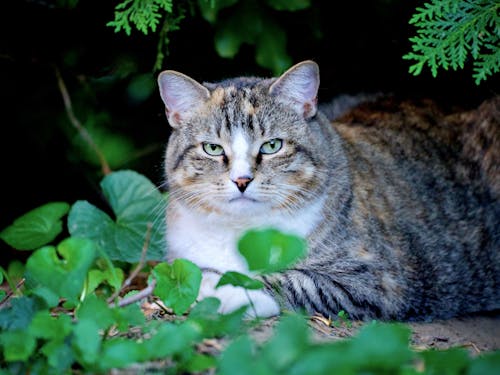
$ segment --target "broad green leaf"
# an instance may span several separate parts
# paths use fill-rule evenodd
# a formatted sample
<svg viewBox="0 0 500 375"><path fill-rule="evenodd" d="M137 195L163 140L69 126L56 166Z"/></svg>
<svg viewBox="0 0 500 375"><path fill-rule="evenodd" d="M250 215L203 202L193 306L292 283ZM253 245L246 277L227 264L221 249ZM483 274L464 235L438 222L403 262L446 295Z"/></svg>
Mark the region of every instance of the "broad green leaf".
<svg viewBox="0 0 500 375"><path fill-rule="evenodd" d="M30 325L29 329L32 335L37 338L48 339L57 339L61 341L69 335L72 331L72 324L71 319L68 315L62 314L57 317L53 317L47 310L43 311L39 311L34 317Z"/></svg>
<svg viewBox="0 0 500 375"><path fill-rule="evenodd" d="M150 360L157 359L184 353L190 350L194 343L199 341L201 337L200 335L201 331L198 326L190 322L186 322L179 325L177 325L170 323L165 323L160 326L150 339L143 342L143 349L147 356L144 360Z"/></svg>
<svg viewBox="0 0 500 375"><path fill-rule="evenodd" d="M274 375L277 373L271 369L265 361L260 360L254 356L255 350L255 344L248 335L244 335L231 342L221 355L219 360L218 373L222 375L231 375L235 374L242 375Z"/></svg>
<svg viewBox="0 0 500 375"><path fill-rule="evenodd" d="M287 268L305 256L306 252L306 244L304 240L296 236L282 233L274 229L266 229L264 230L253 230L245 233L238 243L238 250L245 258L251 271L257 271L263 273L268 273L280 271Z"/></svg>
<svg viewBox="0 0 500 375"><path fill-rule="evenodd" d="M300 360L295 362L286 372L289 375L320 375L329 374L334 367L336 374L349 375L354 375L358 374L356 363L351 359L350 350L350 342L346 341L330 343L319 345L309 346L301 355Z"/></svg>
<svg viewBox="0 0 500 375"><path fill-rule="evenodd" d="M101 284L106 283L111 286L115 290L120 289L124 279L124 273L122 269L116 267L112 269L114 270L108 269L103 270L97 269L93 269L89 271L88 276L87 295L91 293Z"/></svg>
<svg viewBox="0 0 500 375"><path fill-rule="evenodd" d="M220 56L226 58L233 58L238 52L243 43L254 44L262 30L262 12L259 10L257 2L243 1L233 8L235 9L225 18L217 21L215 35L215 49Z"/></svg>
<svg viewBox="0 0 500 375"><path fill-rule="evenodd" d="M204 337L237 336L243 327L243 319L248 307L244 306L230 313L222 315L218 311L220 304L220 300L214 297L207 297L197 303L189 313L189 321L193 321L201 327Z"/></svg>
<svg viewBox="0 0 500 375"><path fill-rule="evenodd" d="M269 364L278 372L284 371L294 362L300 359L303 353L307 348L309 343L309 336L307 323L305 318L297 314L293 314L288 316L283 317L278 326L275 335L267 342L263 348L263 353Z"/></svg>
<svg viewBox="0 0 500 375"><path fill-rule="evenodd" d="M142 326L145 322L145 318L138 304L134 304L123 307L112 309L114 320L116 324L116 328L121 332L126 332L132 326Z"/></svg>
<svg viewBox="0 0 500 375"><path fill-rule="evenodd" d="M469 370L465 373L468 375L498 375L500 372L500 351L496 351L491 353L485 353L485 354L475 358L470 365Z"/></svg>
<svg viewBox="0 0 500 375"><path fill-rule="evenodd" d="M55 307L59 304L60 300L58 293L57 293L51 289L44 286L40 284L39 284L29 289L31 293L31 294L41 299L45 303L47 308Z"/></svg>
<svg viewBox="0 0 500 375"><path fill-rule="evenodd" d="M34 337L26 330L16 330L14 331L9 331L0 333L0 344L3 348L3 356L7 362L20 361L25 361L29 359L34 350L36 345L36 341Z"/></svg>
<svg viewBox="0 0 500 375"><path fill-rule="evenodd" d="M73 330L74 336L72 342L76 357L84 364L94 364L99 357L99 352L101 345L101 337L99 333L99 327L94 320L86 319L82 319L76 323Z"/></svg>
<svg viewBox="0 0 500 375"><path fill-rule="evenodd" d="M286 34L284 30L274 23L268 21L263 24L263 32L260 33L256 43L256 60L259 65L271 70L276 77L281 74L292 65L292 60L286 51Z"/></svg>
<svg viewBox="0 0 500 375"><path fill-rule="evenodd" d="M189 359L186 370L190 373L200 373L210 369L211 368L215 368L217 363L216 358L212 356L203 354L196 354L191 358Z"/></svg>
<svg viewBox="0 0 500 375"><path fill-rule="evenodd" d="M28 297L19 297L10 299L10 307L0 309L0 328L3 330L22 330L27 328L31 322L39 306L38 307L35 299Z"/></svg>
<svg viewBox="0 0 500 375"><path fill-rule="evenodd" d="M171 307L177 315L183 314L197 298L202 277L200 269L193 263L185 259L176 259L171 265L167 263L159 263L153 270L153 274L157 280L157 284L154 290L154 294L162 299L166 306Z"/></svg>
<svg viewBox="0 0 500 375"><path fill-rule="evenodd" d="M27 213L15 220L13 224L9 226L0 232L0 238L17 250L34 250L53 241L62 231L63 227L61 218L66 215L69 209L69 204L62 202L52 202L39 207Z"/></svg>
<svg viewBox="0 0 500 375"><path fill-rule="evenodd" d="M406 326L398 324L389 324L375 323L366 326L362 329L356 338L352 341L350 355L353 361L358 365L360 369L374 369L388 371L392 369L396 369L406 364L412 359L413 355L408 346L409 343L410 329Z"/></svg>
<svg viewBox="0 0 500 375"><path fill-rule="evenodd" d="M102 369L122 368L136 362L140 362L142 358L146 356L144 352L144 348L140 343L124 338L113 338L103 342L101 355L99 357L98 366Z"/></svg>
<svg viewBox="0 0 500 375"><path fill-rule="evenodd" d="M147 178L133 171L120 171L112 173L104 178L101 183L103 192L112 208L116 217L116 221L112 220L106 213L85 201L79 201L74 204L70 211L68 219L68 227L72 236L84 237L94 240L112 260L118 260L132 263L140 260L142 249L147 241L147 260L159 260L163 258L165 251L164 235L165 231L165 218L164 210L166 202L163 196ZM152 225L149 238L147 238L148 225Z"/></svg>
<svg viewBox="0 0 500 375"><path fill-rule="evenodd" d="M49 246L44 247L34 252L29 258L26 265L27 277L32 282L45 286L61 297L67 298L70 302L76 300L83 287L83 284L88 271L94 260L96 251L94 243L86 239L72 237L61 242L57 247Z"/></svg>
<svg viewBox="0 0 500 375"><path fill-rule="evenodd" d="M468 353L463 348L452 348L444 351L430 350L420 353L425 362L425 369L428 374L445 375L449 375L462 374L467 366L469 361Z"/></svg>
<svg viewBox="0 0 500 375"><path fill-rule="evenodd" d="M74 360L73 351L69 344L63 340L54 339L46 343L40 350L48 359L48 363L51 368L55 372L63 374L69 369Z"/></svg>
<svg viewBox="0 0 500 375"><path fill-rule="evenodd" d="M260 280L253 279L246 275L238 272L233 271L229 271L224 273L216 286L216 288L220 287L224 285L232 285L238 287L242 287L246 289L260 289L264 287L264 285Z"/></svg>
<svg viewBox="0 0 500 375"><path fill-rule="evenodd" d="M87 320L91 320L101 329L105 330L115 323L115 321L113 309L109 307L107 303L103 300L98 298L95 294L91 294L86 297L75 313L78 320L81 321Z"/></svg>

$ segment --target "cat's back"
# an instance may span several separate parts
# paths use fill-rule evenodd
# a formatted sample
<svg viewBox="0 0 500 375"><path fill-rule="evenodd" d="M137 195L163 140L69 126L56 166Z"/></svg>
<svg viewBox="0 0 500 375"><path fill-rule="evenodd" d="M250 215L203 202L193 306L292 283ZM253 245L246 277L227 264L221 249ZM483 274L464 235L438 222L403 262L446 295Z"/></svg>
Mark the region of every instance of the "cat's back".
<svg viewBox="0 0 500 375"><path fill-rule="evenodd" d="M398 177L409 183L416 178L415 185L425 185L434 195L441 179L455 186L462 186L469 191L490 196L491 200L498 202L500 195L500 96L485 102L475 110L443 112L434 102L425 100L421 101L397 101L391 97L359 105L334 121L333 125L343 140L354 171L359 174L389 179Z"/></svg>
<svg viewBox="0 0 500 375"><path fill-rule="evenodd" d="M449 301L442 300L443 308L468 310L469 306L481 306L485 309L500 307L497 302L482 296L495 294L500 300L500 96L483 103L477 110L446 113L429 101L416 102L398 101L388 98L360 105L334 121L333 126L342 139L348 160L354 198L353 221L369 243L383 251L384 247L401 250L397 255L410 271L408 277L415 290L414 296L424 295L419 290L447 290ZM422 308L424 314L429 301L417 300L412 304ZM441 296L436 292L435 299Z"/></svg>

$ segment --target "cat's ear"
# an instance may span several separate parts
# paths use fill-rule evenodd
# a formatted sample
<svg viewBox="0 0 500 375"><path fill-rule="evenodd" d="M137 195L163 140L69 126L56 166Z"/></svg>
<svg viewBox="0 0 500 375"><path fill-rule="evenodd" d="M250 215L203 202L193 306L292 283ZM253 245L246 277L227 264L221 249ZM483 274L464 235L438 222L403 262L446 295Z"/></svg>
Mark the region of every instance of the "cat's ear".
<svg viewBox="0 0 500 375"><path fill-rule="evenodd" d="M181 73L172 70L168 70L160 73L158 77L158 83L160 91L160 95L165 105L168 121L172 127L177 127L190 116L195 109L202 104L209 98L210 94L209 90L191 78Z"/></svg>
<svg viewBox="0 0 500 375"><path fill-rule="evenodd" d="M315 115L317 110L317 96L319 85L319 67L314 61L305 61L295 65L289 69L272 84L269 90L270 94L275 96L292 106L295 110L306 118L309 118Z"/></svg>

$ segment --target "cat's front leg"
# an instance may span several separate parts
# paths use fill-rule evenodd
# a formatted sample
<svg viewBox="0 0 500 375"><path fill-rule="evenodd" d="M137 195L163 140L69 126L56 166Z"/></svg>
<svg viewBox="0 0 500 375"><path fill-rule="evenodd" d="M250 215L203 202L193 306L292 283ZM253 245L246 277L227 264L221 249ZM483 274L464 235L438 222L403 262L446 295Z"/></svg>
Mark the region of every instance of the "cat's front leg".
<svg viewBox="0 0 500 375"><path fill-rule="evenodd" d="M221 303L219 310L220 314L228 314L238 309L243 306L248 306L245 316L252 317L257 317L264 318L279 315L280 309L278 304L270 294L260 290L247 290L241 287L235 287L230 285L226 285L216 288L216 286L220 278L220 274L212 271L204 271L198 296L198 300L208 297L215 297L219 299Z"/></svg>

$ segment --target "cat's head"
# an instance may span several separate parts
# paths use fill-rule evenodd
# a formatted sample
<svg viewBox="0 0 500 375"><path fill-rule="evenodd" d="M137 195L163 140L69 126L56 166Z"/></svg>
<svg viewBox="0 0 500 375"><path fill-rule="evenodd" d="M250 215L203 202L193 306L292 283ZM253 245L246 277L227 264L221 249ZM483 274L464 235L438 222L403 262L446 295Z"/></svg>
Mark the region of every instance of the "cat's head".
<svg viewBox="0 0 500 375"><path fill-rule="evenodd" d="M271 215L277 211L293 214L309 204L318 197L326 180L324 152L318 145L321 141L318 132L319 125L315 120L319 82L319 68L313 61L305 61L294 66L278 78L265 79L244 77L231 79L217 83L201 84L183 74L173 71L163 71L158 78L161 97L166 107L167 118L173 130L168 144L165 166L171 199L200 212L226 215L230 217L245 215Z"/></svg>

